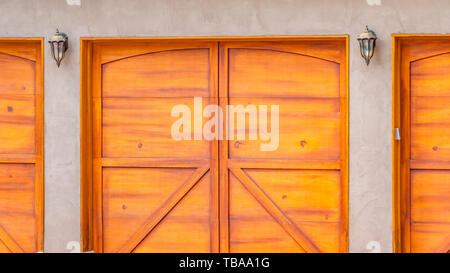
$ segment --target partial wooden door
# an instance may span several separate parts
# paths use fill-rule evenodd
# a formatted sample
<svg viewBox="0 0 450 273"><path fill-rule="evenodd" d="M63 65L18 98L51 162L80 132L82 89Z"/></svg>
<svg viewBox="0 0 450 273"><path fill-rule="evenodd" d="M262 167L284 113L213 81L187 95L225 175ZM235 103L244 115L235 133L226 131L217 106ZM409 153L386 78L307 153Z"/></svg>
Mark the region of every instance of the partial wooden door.
<svg viewBox="0 0 450 273"><path fill-rule="evenodd" d="M96 252L215 252L219 251L218 208L218 141L206 141L201 135L191 133L192 140L175 141L171 134L171 127L176 119L170 115L176 105L184 105L192 111L192 124L194 128L194 97L202 98L203 105L217 103L217 42L171 41L141 42L137 41L119 41L114 42L96 43L93 49L93 166L94 188L94 248Z"/></svg>
<svg viewBox="0 0 450 273"><path fill-rule="evenodd" d="M407 252L450 252L450 39L447 35L439 37L404 37L398 40L396 67L398 80L398 99L394 109L399 117L394 125L400 128L400 138L394 145L398 145L399 150L398 154L400 162L399 168L398 195L396 200L397 216L397 227L398 251Z"/></svg>
<svg viewBox="0 0 450 273"><path fill-rule="evenodd" d="M235 140L221 141L220 148L220 229L221 252L347 252L347 219L348 185L347 178L348 158L347 145L348 115L346 38L304 39L289 41L278 40L270 41L238 41L220 42L219 99L223 110L228 105L255 106L259 112L264 104L268 110L267 124L258 119L258 131L263 127L270 129L275 120L271 118L271 105L279 105L279 147L271 151L262 151L261 145L270 142L259 135L256 140L249 140L249 135L252 131L248 119L245 126L246 140L237 140L238 127L236 117L229 114L226 129L234 119L234 124L228 135L233 135Z"/></svg>
<svg viewBox="0 0 450 273"><path fill-rule="evenodd" d="M0 39L0 253L7 252L32 252L43 251L43 113L43 87L42 47L42 40L38 39L21 40L11 39Z"/></svg>

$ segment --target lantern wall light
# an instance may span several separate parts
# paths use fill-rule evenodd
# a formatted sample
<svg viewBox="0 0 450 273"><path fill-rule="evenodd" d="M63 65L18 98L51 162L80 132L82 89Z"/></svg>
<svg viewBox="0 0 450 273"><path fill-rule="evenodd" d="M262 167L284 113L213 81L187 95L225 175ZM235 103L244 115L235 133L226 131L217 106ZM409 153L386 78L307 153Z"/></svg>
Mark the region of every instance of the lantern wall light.
<svg viewBox="0 0 450 273"><path fill-rule="evenodd" d="M59 67L61 62L63 59L68 48L68 37L65 33L61 32L57 29L55 35L50 38L49 42L51 53L53 58L56 62L58 67Z"/></svg>
<svg viewBox="0 0 450 273"><path fill-rule="evenodd" d="M359 43L360 47L360 51L361 55L364 59L367 65L369 65L371 58L373 57L377 38L375 32L371 30L370 30L367 25L366 28L364 32L360 34L358 38L357 39Z"/></svg>

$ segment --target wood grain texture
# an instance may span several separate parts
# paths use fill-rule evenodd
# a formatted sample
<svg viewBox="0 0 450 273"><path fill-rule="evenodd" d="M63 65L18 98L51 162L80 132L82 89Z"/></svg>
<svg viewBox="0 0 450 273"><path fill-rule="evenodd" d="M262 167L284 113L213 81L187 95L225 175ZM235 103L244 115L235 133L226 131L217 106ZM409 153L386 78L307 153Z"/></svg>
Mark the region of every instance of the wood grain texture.
<svg viewBox="0 0 450 273"><path fill-rule="evenodd" d="M446 253L450 250L449 246L450 236L450 223L445 223L422 222L418 223L411 223L411 252L420 253Z"/></svg>
<svg viewBox="0 0 450 273"><path fill-rule="evenodd" d="M230 169L233 174L245 188L262 206L275 220L296 242L300 247L300 248L306 252L320 252L316 245L307 237L305 235L299 227L295 225L291 219L284 213L280 209L267 195L251 178L246 175L242 169ZM235 197L230 200L232 200L231 204L233 204L233 201L239 201L240 198ZM230 211L230 217L233 217L233 215ZM272 249L266 249L269 251L275 251ZM236 219L240 219L237 216ZM272 240L269 237L268 240ZM251 248L247 249L251 251ZM233 224L233 221L230 222ZM232 199L236 198L236 200Z"/></svg>
<svg viewBox="0 0 450 273"><path fill-rule="evenodd" d="M291 51L287 51L267 49L230 48L228 53L229 63L229 88L228 92L230 97L299 97L328 98L332 97L339 98L339 76L340 68L338 63L331 61L314 57Z"/></svg>
<svg viewBox="0 0 450 273"><path fill-rule="evenodd" d="M439 54L435 55L435 53L431 52L431 54L423 58L411 61L411 96L416 97L421 97L432 96L443 97L450 96L450 91L445 87L450 85L450 80L447 73L450 69L450 53ZM435 68L439 67L439 69Z"/></svg>
<svg viewBox="0 0 450 273"><path fill-rule="evenodd" d="M266 202L252 195L244 185L234 175L230 175L230 194L234 197L230 201L230 243L230 252L305 252L301 243L296 242L297 232L301 232L304 238L310 238L314 243L313 249L309 249L309 252L315 252L319 249L324 252L339 252L339 223L329 219L314 216L315 207L320 207L320 205L314 206L310 204L305 210L302 205L298 206L295 201L301 200L298 194L307 196L308 202L320 201L320 193L311 191L303 190L302 186L292 186L289 196L283 194L285 187L277 185L277 180L267 180L269 184L276 185L277 190L269 185L262 186L258 191L262 191L271 199ZM270 212L262 205L268 202L272 202L278 206L279 210L290 223L292 230L286 230ZM322 185L322 190L330 191L332 195L339 196L339 190L333 192L334 187L327 188ZM258 178L253 181L259 187L262 183L254 181L264 181ZM301 219L305 217L319 219L318 221ZM293 184L294 179L289 179L288 183ZM339 176L335 181L337 187L339 181ZM258 170L250 170L259 173L265 172ZM303 173L298 171L293 171L295 173ZM316 171L308 171L313 174ZM334 205L332 210L336 210ZM290 232L293 232L291 237Z"/></svg>
<svg viewBox="0 0 450 273"><path fill-rule="evenodd" d="M433 170L415 170L411 172L411 221L416 222L429 222L450 223L450 170L445 171L441 170L437 171Z"/></svg>
<svg viewBox="0 0 450 273"><path fill-rule="evenodd" d="M0 154L34 154L35 150L35 116L36 112L35 105L35 100L36 62L11 55L0 53L0 83L0 130L2 133L0 136Z"/></svg>
<svg viewBox="0 0 450 273"><path fill-rule="evenodd" d="M35 171L34 164L0 164L0 226L3 230L2 238L0 238L7 247L14 252L37 252L37 238L36 229L35 205L34 201L35 197Z"/></svg>
<svg viewBox="0 0 450 273"><path fill-rule="evenodd" d="M131 168L103 168L103 183L104 187L103 196L103 233L105 238L104 243L104 252L110 252L117 251L126 241L145 221L145 220L157 210L183 182L179 177L192 176L193 169Z"/></svg>
<svg viewBox="0 0 450 273"><path fill-rule="evenodd" d="M194 252L198 253L200 252L204 253L213 252L212 244L210 234L214 234L211 229L210 202L214 201L209 198L211 189L209 181L210 179L209 173L202 177L177 204L152 231L133 251L134 253L142 252L146 253L150 252L163 253L170 252L189 253Z"/></svg>
<svg viewBox="0 0 450 273"><path fill-rule="evenodd" d="M238 179L234 175L230 174L229 189L231 198L230 199L229 218L230 216L229 236L230 252L287 252L306 252L303 248L277 221L276 217L272 216L258 201L255 197L251 195Z"/></svg>
<svg viewBox="0 0 450 273"><path fill-rule="evenodd" d="M190 49L172 50L150 53L113 61L102 65L102 94L103 98L119 97L134 98L161 97L165 98L170 97L177 97L192 96L209 97L209 75L210 71L209 54L209 50L205 48L203 49Z"/></svg>
<svg viewBox="0 0 450 273"><path fill-rule="evenodd" d="M3 71L0 74L0 94L3 95L9 94L12 95L31 95L35 94L35 86L36 80L35 76L36 63L32 61L19 57L6 54L0 52L0 71Z"/></svg>
<svg viewBox="0 0 450 273"><path fill-rule="evenodd" d="M340 176L339 171L325 170L276 170L254 169L246 169L245 172L294 223L298 223L307 221L328 222L339 222L340 216Z"/></svg>
<svg viewBox="0 0 450 273"><path fill-rule="evenodd" d="M44 193L43 186L43 86L42 39L0 39L0 193L0 252L32 252L43 251L43 197Z"/></svg>
<svg viewBox="0 0 450 273"><path fill-rule="evenodd" d="M257 159L264 158L290 160L293 159L316 160L340 160L340 118L340 103L339 99L314 99L292 98L229 98L229 104L234 105L266 105L268 109L267 114L267 124L257 122L258 128L266 126L270 132L272 126L271 113L270 109L271 105L279 105L279 141L278 148L274 151L261 151L261 145L270 142L261 139L253 140L249 139L250 130L249 126L249 122L246 122L245 129L246 140L239 140L239 145L236 145L237 133L240 132L235 120L234 141L229 141L229 151L231 159Z"/></svg>
<svg viewBox="0 0 450 273"><path fill-rule="evenodd" d="M394 127L400 127L401 133L401 140L394 143L394 210L394 243L396 252L448 252L447 246L450 242L450 234L447 227L450 220L449 207L450 193L449 188L450 154L448 144L450 137L448 111L450 105L449 94L450 82L447 77L450 72L450 49L448 45L449 35L422 36L418 35L413 37L405 36L394 37L394 84L394 118Z"/></svg>
<svg viewBox="0 0 450 273"><path fill-rule="evenodd" d="M35 95L0 95L0 130L2 133L0 136L0 154L35 154L35 129L36 131L35 122L36 111L35 102Z"/></svg>
<svg viewBox="0 0 450 273"><path fill-rule="evenodd" d="M0 240L0 253L11 253L11 251L7 246L7 245ZM6 238L6 236L2 236L5 238Z"/></svg>
<svg viewBox="0 0 450 273"><path fill-rule="evenodd" d="M203 158L210 158L209 141L205 140L185 140L175 141L171 134L171 127L177 118L170 117L171 109L177 105L184 104L193 110L193 97L189 98L114 98L107 98L103 99L102 104L103 113L102 120L103 140L102 138L102 149L103 157L108 158L112 157L119 158L131 157L162 158L166 157L177 158L189 157L198 159ZM194 116L192 111L191 125L194 124ZM195 138L193 129L191 132L191 139ZM208 99L204 101L205 105L208 103ZM207 119L203 119L205 123Z"/></svg>
<svg viewBox="0 0 450 273"><path fill-rule="evenodd" d="M416 160L446 160L450 159L450 97L424 96L426 97L411 97L411 159Z"/></svg>
<svg viewBox="0 0 450 273"><path fill-rule="evenodd" d="M146 171L139 171L148 177L138 177L138 180L132 180L124 179L124 175L127 171L118 169L114 170L116 173L110 174L110 179L114 179L120 188L116 190L116 194L108 192L115 186L108 184L105 179L104 187L107 195L103 197L104 222L103 226L104 242L104 251L109 252L114 249L117 252L131 252L143 242L146 237L157 237L150 233L161 221L165 222L167 214L177 206L180 201L186 196L205 174L208 170L204 167L193 172L184 170L184 173L176 170ZM197 195L193 202L205 199L207 200L200 203L205 206L200 206L203 210L202 217L207 228L202 234L206 234L207 241L205 245L209 246L208 225L209 216L208 209L208 188L206 188L206 195ZM119 243L122 242L117 249L107 247L111 244L115 244L118 237L110 232L121 234ZM150 181L150 185L143 185L134 181L142 180ZM172 237L174 233L169 233L159 240L164 240ZM180 177L189 177L182 183L178 183ZM191 211L184 211L187 213L195 213L194 206ZM121 175L117 171L126 171ZM110 200L112 196L116 201ZM132 211L126 211L129 207ZM199 223L193 222L194 226ZM124 181L128 182L123 186ZM204 180L209 181L208 177ZM125 192L125 187L128 192L130 193ZM146 195L144 189L148 192ZM177 251L176 248L171 251ZM125 233L121 232L122 228ZM123 215L116 215L120 213Z"/></svg>

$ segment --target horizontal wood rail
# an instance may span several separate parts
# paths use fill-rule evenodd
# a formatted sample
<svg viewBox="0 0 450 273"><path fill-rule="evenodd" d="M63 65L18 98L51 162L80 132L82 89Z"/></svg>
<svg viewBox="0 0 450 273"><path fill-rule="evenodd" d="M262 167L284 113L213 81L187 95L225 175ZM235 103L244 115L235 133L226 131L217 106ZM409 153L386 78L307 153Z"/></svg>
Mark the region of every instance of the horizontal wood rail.
<svg viewBox="0 0 450 273"><path fill-rule="evenodd" d="M340 160L296 160L274 159L229 159L228 164L229 168L250 168L273 169L300 169L311 170L320 169L339 170L341 165Z"/></svg>
<svg viewBox="0 0 450 273"><path fill-rule="evenodd" d="M410 168L413 169L420 169L439 170L446 170L450 169L450 161L444 161L424 160L410 160Z"/></svg>
<svg viewBox="0 0 450 273"><path fill-rule="evenodd" d="M99 161L103 167L157 167L162 167L185 168L195 168L204 166L208 166L210 163L210 159L179 159L157 158L103 158L101 159L94 159L94 161Z"/></svg>
<svg viewBox="0 0 450 273"><path fill-rule="evenodd" d="M33 155L14 155L9 154L5 155L0 155L0 163L35 163L37 158L37 156Z"/></svg>

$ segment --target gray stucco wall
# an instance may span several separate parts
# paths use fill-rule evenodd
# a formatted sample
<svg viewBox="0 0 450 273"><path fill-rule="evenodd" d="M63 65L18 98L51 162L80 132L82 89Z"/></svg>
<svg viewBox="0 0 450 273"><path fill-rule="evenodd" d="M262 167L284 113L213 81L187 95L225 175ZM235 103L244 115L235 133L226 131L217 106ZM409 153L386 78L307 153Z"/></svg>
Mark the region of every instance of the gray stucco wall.
<svg viewBox="0 0 450 273"><path fill-rule="evenodd" d="M369 241L379 241L382 252L392 252L391 149L391 33L450 33L450 0L241 0L220 1L216 0L81 0L81 5L69 5L77 0L0 0L0 37L50 37L57 27L70 36L70 49L59 70L51 58L47 46L45 50L45 252L65 252L68 241L80 241L79 161L80 144L79 81L79 37L122 36L218 36L271 35L307 35L350 34L350 252L369 252L366 248ZM379 35L376 52L371 64L367 67L359 56L359 48L355 39L367 23Z"/></svg>

